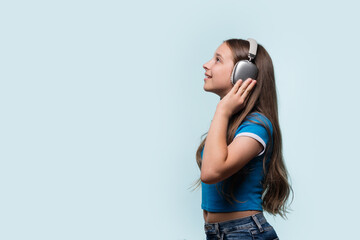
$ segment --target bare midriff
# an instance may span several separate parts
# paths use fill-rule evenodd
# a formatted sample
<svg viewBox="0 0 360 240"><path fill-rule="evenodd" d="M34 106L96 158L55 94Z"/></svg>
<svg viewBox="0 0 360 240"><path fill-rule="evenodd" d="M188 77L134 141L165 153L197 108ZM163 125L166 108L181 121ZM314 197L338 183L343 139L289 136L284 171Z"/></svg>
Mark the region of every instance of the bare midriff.
<svg viewBox="0 0 360 240"><path fill-rule="evenodd" d="M205 210L203 210L204 218L205 222L208 223L214 223L218 222L227 221L240 218L247 217L261 212L262 211L252 210L245 211L225 212L209 212Z"/></svg>

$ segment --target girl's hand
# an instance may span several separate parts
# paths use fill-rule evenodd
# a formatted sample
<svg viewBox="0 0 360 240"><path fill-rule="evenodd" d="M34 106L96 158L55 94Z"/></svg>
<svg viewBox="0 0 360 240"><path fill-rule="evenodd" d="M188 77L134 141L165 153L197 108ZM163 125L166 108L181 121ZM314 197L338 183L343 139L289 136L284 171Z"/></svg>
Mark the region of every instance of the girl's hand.
<svg viewBox="0 0 360 240"><path fill-rule="evenodd" d="M226 114L229 117L238 112L245 107L248 98L250 94L256 83L256 80L254 80L250 78L249 78L243 83L242 84L243 80L238 80L233 87L228 93L226 96L221 99L217 106L217 110L219 110Z"/></svg>

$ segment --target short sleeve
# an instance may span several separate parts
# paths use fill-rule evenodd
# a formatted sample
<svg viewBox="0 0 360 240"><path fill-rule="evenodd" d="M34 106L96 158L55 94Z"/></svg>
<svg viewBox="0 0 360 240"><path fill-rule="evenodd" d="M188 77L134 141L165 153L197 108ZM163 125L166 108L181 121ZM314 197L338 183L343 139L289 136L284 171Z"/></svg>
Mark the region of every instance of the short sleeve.
<svg viewBox="0 0 360 240"><path fill-rule="evenodd" d="M238 128L235 134L234 140L237 137L242 136L246 136L254 138L256 140L262 144L263 148L263 150L257 155L259 156L263 154L269 141L269 136L265 127L259 124L262 124L269 127L271 135L272 133L272 127L271 123L265 116L261 114L257 114L255 118L253 113L252 115L248 116ZM250 122L249 120L256 122L257 123Z"/></svg>

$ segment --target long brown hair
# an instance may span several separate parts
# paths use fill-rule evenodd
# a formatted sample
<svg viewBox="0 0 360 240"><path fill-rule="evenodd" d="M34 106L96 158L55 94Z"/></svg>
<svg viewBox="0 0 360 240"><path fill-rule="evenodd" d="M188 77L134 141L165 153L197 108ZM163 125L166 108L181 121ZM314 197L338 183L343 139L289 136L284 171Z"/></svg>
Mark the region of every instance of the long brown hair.
<svg viewBox="0 0 360 240"><path fill-rule="evenodd" d="M230 117L227 132L227 146L231 143L235 135L237 129L250 113L257 112L266 116L271 122L273 129L273 138L269 137L269 142L266 146L263 162L264 179L262 182L263 189L262 196L262 205L264 210L273 215L279 214L282 218L286 217L287 209L286 203L290 194L293 190L288 180L289 175L284 162L282 151L282 139L278 116L278 109L276 88L273 64L271 58L268 53L262 45L258 43L257 54L254 62L258 69L259 69L256 86L247 100L245 108ZM224 181L221 193L228 201L234 200L238 202L234 196L234 192L239 184L244 180L251 170L245 166L235 174ZM249 45L248 41L240 39L229 39L224 41L232 51L234 64L239 61L248 59ZM196 161L200 170L202 161L201 156L201 152L205 144L206 136L201 142L196 152ZM195 189L202 185L200 177L192 186L196 185ZM269 127L264 123L259 123L265 127L270 137ZM265 160L270 157L268 164ZM226 186L229 190L224 190ZM253 123L259 124L257 121ZM206 132L202 137L207 134Z"/></svg>

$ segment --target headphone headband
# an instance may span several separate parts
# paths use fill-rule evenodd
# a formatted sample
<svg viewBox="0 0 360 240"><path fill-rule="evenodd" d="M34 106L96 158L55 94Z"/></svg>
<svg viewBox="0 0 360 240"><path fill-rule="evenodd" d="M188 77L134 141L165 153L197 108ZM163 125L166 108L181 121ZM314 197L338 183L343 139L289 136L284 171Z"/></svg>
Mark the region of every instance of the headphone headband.
<svg viewBox="0 0 360 240"><path fill-rule="evenodd" d="M256 57L257 51L257 45L258 47L256 40L251 38L248 38L247 41L249 41L250 45L248 57L249 57L249 61L251 61Z"/></svg>

